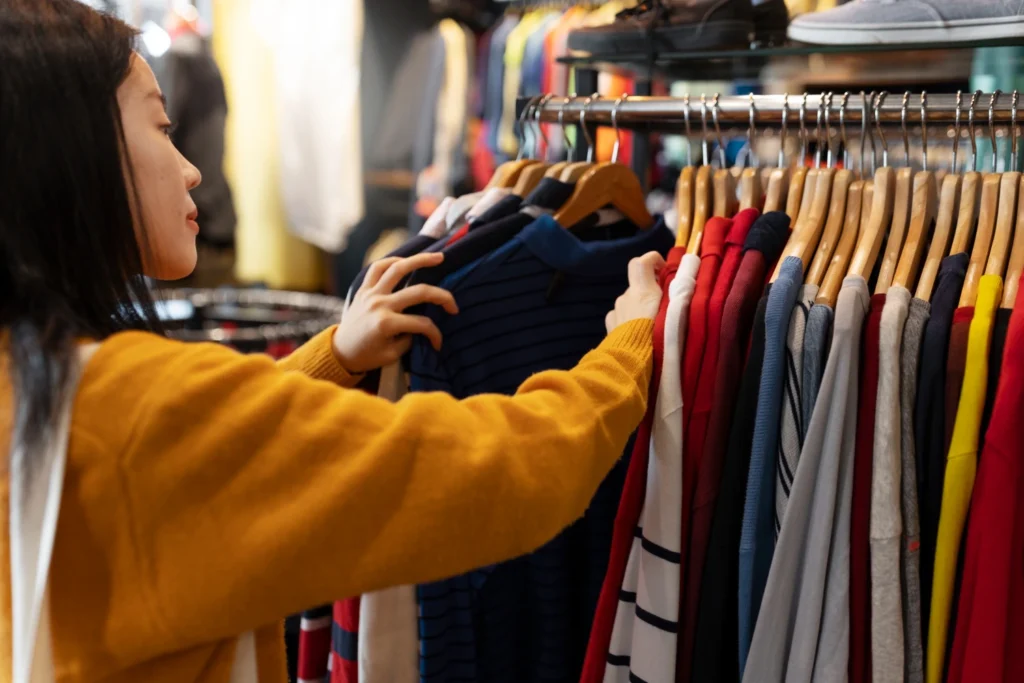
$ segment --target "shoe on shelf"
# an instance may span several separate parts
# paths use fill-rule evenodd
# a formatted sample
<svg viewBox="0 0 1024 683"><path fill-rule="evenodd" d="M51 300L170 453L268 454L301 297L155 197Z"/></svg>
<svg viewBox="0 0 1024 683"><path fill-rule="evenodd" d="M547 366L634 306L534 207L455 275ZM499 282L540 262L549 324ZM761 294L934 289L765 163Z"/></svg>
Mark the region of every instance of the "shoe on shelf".
<svg viewBox="0 0 1024 683"><path fill-rule="evenodd" d="M1024 38L1024 3L1019 0L856 0L826 11L802 15L792 20L788 32L789 39L805 43L828 45L955 43L989 40Z"/></svg>
<svg viewBox="0 0 1024 683"><path fill-rule="evenodd" d="M586 27L572 31L568 38L568 49L598 56L642 55L651 53L682 52L748 45L754 30L750 0L648 0L635 7L619 13L614 22L602 26Z"/></svg>
<svg viewBox="0 0 1024 683"><path fill-rule="evenodd" d="M766 0L759 2L755 0L752 9L752 18L755 29L755 40L758 46L782 45L786 42L789 19L789 9L785 0Z"/></svg>

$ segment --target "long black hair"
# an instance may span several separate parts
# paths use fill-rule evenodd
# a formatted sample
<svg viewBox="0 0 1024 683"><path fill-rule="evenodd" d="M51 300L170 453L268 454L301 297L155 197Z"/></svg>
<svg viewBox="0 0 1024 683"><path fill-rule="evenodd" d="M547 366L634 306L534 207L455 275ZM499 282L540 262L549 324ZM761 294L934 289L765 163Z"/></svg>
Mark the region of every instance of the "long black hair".
<svg viewBox="0 0 1024 683"><path fill-rule="evenodd" d="M0 323L9 356L16 409L12 443L29 447L46 441L55 420L69 372L76 360L76 344L83 338L100 340L125 329L159 329L152 297L143 278L143 257L132 216L143 216L136 199L116 93L131 67L137 32L114 17L100 13L75 0L1 0L0 5Z"/></svg>

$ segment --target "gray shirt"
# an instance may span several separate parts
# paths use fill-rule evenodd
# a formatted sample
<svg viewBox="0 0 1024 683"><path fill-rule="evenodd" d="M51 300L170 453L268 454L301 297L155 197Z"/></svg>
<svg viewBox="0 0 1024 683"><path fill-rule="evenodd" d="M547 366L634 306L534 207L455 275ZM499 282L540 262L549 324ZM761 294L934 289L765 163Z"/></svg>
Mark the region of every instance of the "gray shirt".
<svg viewBox="0 0 1024 683"><path fill-rule="evenodd" d="M924 662L919 562L920 530L917 491L917 466L916 459L914 413L916 402L918 367L924 328L930 316L930 302L915 298L910 301L909 313L904 329L901 357L901 417L903 539L901 557L904 645L905 649L904 674L906 683L924 683Z"/></svg>
<svg viewBox="0 0 1024 683"><path fill-rule="evenodd" d="M830 347L834 312L830 306L823 304L814 304L808 315L805 332L803 356L803 378L802 397L804 425L809 425L813 412Z"/></svg>
<svg viewBox="0 0 1024 683"><path fill-rule="evenodd" d="M856 430L861 332L870 301L866 281L857 276L845 278L835 313L835 330L818 397L806 435L788 507L775 552L745 671L744 682L846 683L848 674L849 644L849 567L853 469Z"/></svg>
<svg viewBox="0 0 1024 683"><path fill-rule="evenodd" d="M900 560L902 533L901 373L900 360L903 331L909 310L911 292L900 286L893 286L888 290L880 322L877 398L875 406L874 438L870 519L871 610L871 645L872 679L875 683L902 682L904 675L904 642Z"/></svg>
<svg viewBox="0 0 1024 683"><path fill-rule="evenodd" d="M786 344L784 387L781 409L779 441L777 455L777 469L775 503L775 532L777 537L784 519L806 429L806 423L803 418L803 400L802 396L805 331L808 315L818 290L817 285L804 284L791 314Z"/></svg>

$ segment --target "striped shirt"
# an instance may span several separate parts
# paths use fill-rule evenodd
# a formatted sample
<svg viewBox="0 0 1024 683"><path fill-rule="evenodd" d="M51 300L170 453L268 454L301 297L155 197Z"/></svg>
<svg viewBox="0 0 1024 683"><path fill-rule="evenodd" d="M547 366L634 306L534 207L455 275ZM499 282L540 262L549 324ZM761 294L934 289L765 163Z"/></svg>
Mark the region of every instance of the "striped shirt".
<svg viewBox="0 0 1024 683"><path fill-rule="evenodd" d="M647 489L640 525L635 535L624 579L610 647L605 681L643 681L650 683L674 681L678 632L682 496L683 408L681 365L686 329L680 323L686 315L694 292L700 259L693 254L683 256L676 276L664 284L669 301L664 326L663 360L649 447ZM672 255L677 256L683 249L678 246Z"/></svg>
<svg viewBox="0 0 1024 683"><path fill-rule="evenodd" d="M816 285L804 284L791 314L785 352L785 373L777 457L777 474L775 500L775 534L777 538L781 528L794 479L807 425L803 418L803 352L806 323L818 289Z"/></svg>
<svg viewBox="0 0 1024 683"><path fill-rule="evenodd" d="M533 373L553 369L570 369L605 337L604 317L627 286L628 260L653 250L666 254L674 239L663 225L628 238L586 242L543 215L497 250L443 279L441 285L453 293L461 313L452 317L433 305L424 312L438 325L445 342L439 353L423 338L415 338L409 359L413 391L445 391L460 399L482 393L512 394ZM577 680L611 545L611 529L625 471L624 461L605 480L586 515L540 550L517 559L418 587L420 642L420 677L423 682L561 680Z"/></svg>

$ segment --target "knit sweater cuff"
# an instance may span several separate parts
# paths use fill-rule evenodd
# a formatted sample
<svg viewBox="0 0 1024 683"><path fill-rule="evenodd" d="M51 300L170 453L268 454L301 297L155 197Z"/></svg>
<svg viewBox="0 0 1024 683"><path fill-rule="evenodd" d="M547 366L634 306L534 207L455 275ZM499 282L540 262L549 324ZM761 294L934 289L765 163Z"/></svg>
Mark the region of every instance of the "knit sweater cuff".
<svg viewBox="0 0 1024 683"><path fill-rule="evenodd" d="M342 367L333 350L333 339L337 326L332 326L317 335L286 358L277 363L283 370L301 372L314 379L328 381L343 387L353 387L362 380L364 374L352 374Z"/></svg>
<svg viewBox="0 0 1024 683"><path fill-rule="evenodd" d="M653 349L653 337L655 322L650 319L636 319L620 325L611 332L601 345L605 348L621 350L638 355L645 359L649 359Z"/></svg>

